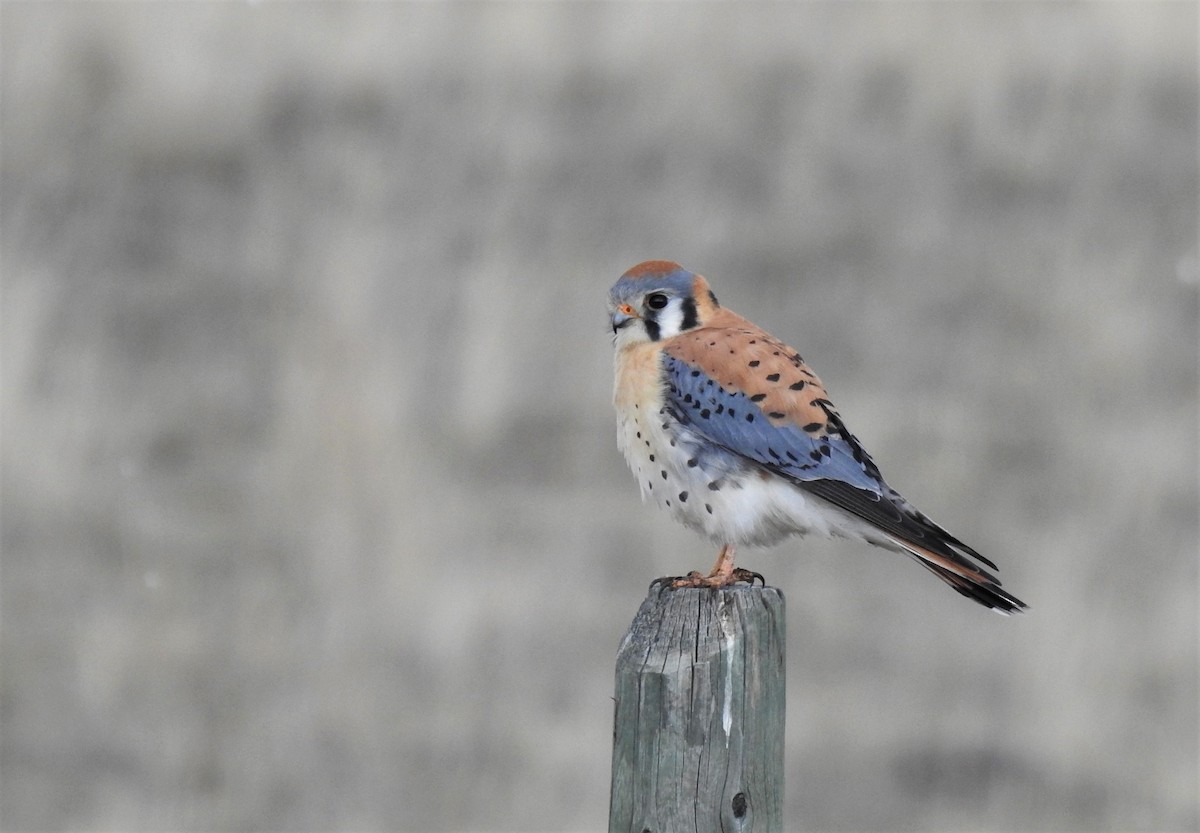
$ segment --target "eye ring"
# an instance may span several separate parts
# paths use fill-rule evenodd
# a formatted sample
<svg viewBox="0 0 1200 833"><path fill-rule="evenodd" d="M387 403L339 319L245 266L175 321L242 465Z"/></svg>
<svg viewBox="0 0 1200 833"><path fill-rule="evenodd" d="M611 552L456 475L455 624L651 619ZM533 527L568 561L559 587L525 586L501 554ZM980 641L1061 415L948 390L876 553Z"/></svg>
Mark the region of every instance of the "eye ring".
<svg viewBox="0 0 1200 833"><path fill-rule="evenodd" d="M646 297L646 306L652 310L660 310L666 307L669 302L668 296L663 293L653 293Z"/></svg>

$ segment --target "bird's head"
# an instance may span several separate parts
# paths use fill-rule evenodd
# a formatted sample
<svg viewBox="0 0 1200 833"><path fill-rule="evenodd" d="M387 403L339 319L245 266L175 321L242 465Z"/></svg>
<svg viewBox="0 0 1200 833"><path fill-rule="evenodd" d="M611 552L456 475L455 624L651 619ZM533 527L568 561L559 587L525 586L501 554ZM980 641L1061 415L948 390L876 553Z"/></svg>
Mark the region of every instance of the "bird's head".
<svg viewBox="0 0 1200 833"><path fill-rule="evenodd" d="M720 305L704 278L673 262L656 260L642 263L627 271L609 291L609 309L614 336L618 347L641 341L659 341L705 325Z"/></svg>

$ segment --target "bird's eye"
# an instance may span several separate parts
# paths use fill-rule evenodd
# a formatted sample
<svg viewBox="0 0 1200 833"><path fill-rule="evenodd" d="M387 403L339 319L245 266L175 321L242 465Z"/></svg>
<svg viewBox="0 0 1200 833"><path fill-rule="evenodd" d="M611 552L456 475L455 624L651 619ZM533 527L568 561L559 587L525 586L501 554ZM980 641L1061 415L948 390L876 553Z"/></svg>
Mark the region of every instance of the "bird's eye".
<svg viewBox="0 0 1200 833"><path fill-rule="evenodd" d="M655 293L648 296L646 300L647 307L653 310L660 310L667 306L669 300L667 295L660 293Z"/></svg>

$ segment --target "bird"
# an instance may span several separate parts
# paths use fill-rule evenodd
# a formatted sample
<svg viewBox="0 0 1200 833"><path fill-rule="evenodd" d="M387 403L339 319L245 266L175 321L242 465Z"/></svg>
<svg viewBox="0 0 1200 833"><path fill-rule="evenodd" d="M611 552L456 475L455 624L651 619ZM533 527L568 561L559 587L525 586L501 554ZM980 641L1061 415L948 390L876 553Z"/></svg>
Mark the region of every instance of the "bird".
<svg viewBox="0 0 1200 833"><path fill-rule="evenodd" d="M962 595L1006 616L1027 609L1026 604L1002 588L995 564L938 525L887 484L872 457L848 429L820 379L793 348L719 303L706 278L670 260L648 260L626 271L612 287L607 301L615 351L614 400L618 445L640 485L643 500L669 511L677 520L721 545L712 571L662 579L670 587L718 588L763 577L734 564L737 547L773 545L791 536L812 534L856 540L908 555Z"/></svg>

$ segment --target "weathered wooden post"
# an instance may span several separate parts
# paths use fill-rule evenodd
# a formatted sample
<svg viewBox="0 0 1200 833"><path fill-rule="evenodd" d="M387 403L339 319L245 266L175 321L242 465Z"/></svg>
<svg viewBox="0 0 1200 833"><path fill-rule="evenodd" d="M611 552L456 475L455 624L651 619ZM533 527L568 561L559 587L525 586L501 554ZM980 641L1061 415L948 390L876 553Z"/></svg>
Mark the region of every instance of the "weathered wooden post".
<svg viewBox="0 0 1200 833"><path fill-rule="evenodd" d="M739 585L720 589L650 589L619 649L616 669L614 741L609 833L676 833L702 831L750 831L772 833L781 832L785 703L785 647L784 598L780 590Z"/></svg>

